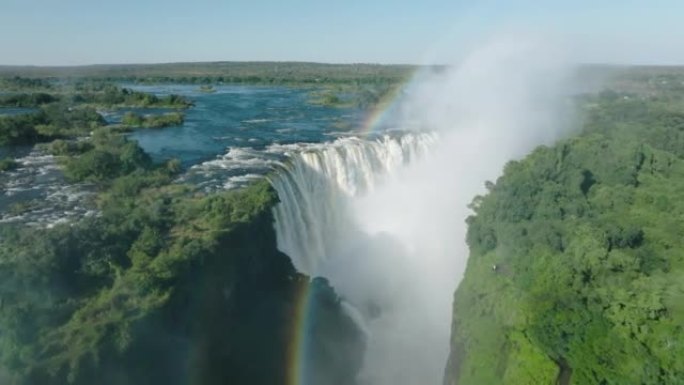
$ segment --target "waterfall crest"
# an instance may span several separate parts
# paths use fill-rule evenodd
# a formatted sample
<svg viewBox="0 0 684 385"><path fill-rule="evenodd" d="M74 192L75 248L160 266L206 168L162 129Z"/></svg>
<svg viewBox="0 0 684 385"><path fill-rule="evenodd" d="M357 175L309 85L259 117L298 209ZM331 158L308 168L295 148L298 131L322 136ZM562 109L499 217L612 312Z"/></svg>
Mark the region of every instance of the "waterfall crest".
<svg viewBox="0 0 684 385"><path fill-rule="evenodd" d="M269 179L282 201L274 208L275 224L279 249L291 257L293 263L298 270L311 276L321 275L320 265L340 249L340 243L357 230L349 213L350 200L371 191L405 165L424 155L436 140L436 135L431 133L407 133L402 135L385 135L368 141L354 137L344 138L293 155L290 163L284 166L284 170Z"/></svg>

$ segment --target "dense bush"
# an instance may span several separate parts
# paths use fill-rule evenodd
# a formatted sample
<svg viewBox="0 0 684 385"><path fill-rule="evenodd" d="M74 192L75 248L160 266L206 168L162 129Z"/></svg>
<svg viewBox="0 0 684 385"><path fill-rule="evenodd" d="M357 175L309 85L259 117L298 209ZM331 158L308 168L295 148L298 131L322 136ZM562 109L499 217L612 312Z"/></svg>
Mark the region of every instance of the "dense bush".
<svg viewBox="0 0 684 385"><path fill-rule="evenodd" d="M184 120L183 114L178 112L167 113L160 115L141 115L131 112L127 112L122 119L122 124L127 126L134 127L155 128L159 128L171 126L177 126L182 124Z"/></svg>
<svg viewBox="0 0 684 385"><path fill-rule="evenodd" d="M47 116L43 111L35 113L14 115L15 116L0 116L0 146L5 145L13 145L31 143L36 143L45 139L37 132L36 127L47 123Z"/></svg>
<svg viewBox="0 0 684 385"><path fill-rule="evenodd" d="M94 145L88 140L67 140L57 139L51 142L38 145L39 148L52 155L59 156L73 156L81 154L92 149Z"/></svg>
<svg viewBox="0 0 684 385"><path fill-rule="evenodd" d="M0 159L0 172L5 171L10 171L15 169L18 167L18 163L11 158L6 158L4 159Z"/></svg>
<svg viewBox="0 0 684 385"><path fill-rule="evenodd" d="M0 117L0 145L11 145L30 144L86 134L94 129L106 125L103 117L92 108L86 107L72 107L59 103L54 103L45 106L36 112L32 113Z"/></svg>
<svg viewBox="0 0 684 385"><path fill-rule="evenodd" d="M90 140L77 146L78 154L64 159L64 173L71 181L90 181L101 182L129 174L135 171L143 171L151 168L152 164L151 159L135 142L127 139L123 136L111 133L104 128L95 132ZM70 152L70 148L60 145L57 150ZM57 146L53 144L50 148Z"/></svg>
<svg viewBox="0 0 684 385"><path fill-rule="evenodd" d="M69 95L73 102L95 104L108 107L119 106L150 107L158 107L185 108L190 106L191 102L179 95L172 94L167 96L160 97L151 93L136 91L126 88L119 87L111 83L103 82L80 82L75 85L75 91Z"/></svg>

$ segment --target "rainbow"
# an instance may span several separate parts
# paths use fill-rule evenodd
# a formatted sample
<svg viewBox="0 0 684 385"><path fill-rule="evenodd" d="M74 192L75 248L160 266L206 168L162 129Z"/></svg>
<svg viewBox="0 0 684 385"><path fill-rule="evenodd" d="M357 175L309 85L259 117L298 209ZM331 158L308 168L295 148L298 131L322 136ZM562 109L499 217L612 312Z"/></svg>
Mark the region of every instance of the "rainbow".
<svg viewBox="0 0 684 385"><path fill-rule="evenodd" d="M313 292L310 279L305 282L301 282L296 290L295 307L295 312L291 326L291 337L286 352L286 370L287 376L286 385L314 385L312 379L308 377L310 371L308 358L312 344L312 335L311 331L317 312L312 295ZM355 136L366 137L379 129L392 109L398 102L403 90L415 80L420 70L416 70L406 81L384 96L367 116L360 128L355 132Z"/></svg>
<svg viewBox="0 0 684 385"><path fill-rule="evenodd" d="M307 376L308 371L306 366L308 362L308 350L311 345L309 332L312 318L315 314L311 293L311 282L304 282L304 280L296 287L295 310L292 326L293 333L286 352L286 357L287 363L286 368L287 378L286 385L300 385L309 384L310 382Z"/></svg>
<svg viewBox="0 0 684 385"><path fill-rule="evenodd" d="M356 134L365 137L379 129L394 106L397 105L404 90L405 90L418 79L424 70L423 68L418 68L399 85L389 92L384 95L378 102L371 112L367 114L359 130L354 133Z"/></svg>

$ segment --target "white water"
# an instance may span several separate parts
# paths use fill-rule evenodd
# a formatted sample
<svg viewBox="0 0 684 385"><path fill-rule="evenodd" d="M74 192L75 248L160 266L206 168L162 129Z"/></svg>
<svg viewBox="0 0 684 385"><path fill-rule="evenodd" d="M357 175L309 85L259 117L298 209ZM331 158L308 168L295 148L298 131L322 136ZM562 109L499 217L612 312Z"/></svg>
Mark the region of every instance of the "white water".
<svg viewBox="0 0 684 385"><path fill-rule="evenodd" d="M390 178L403 166L425 154L437 137L433 134L423 133L411 134L399 136L386 136L373 140L364 140L354 137L339 139L328 144L317 145L294 155L291 162L284 171L271 180L282 202L274 210L279 249L289 255L298 270L312 276L325 275L322 269L329 260L338 255L342 246L339 242L347 242L354 231L358 230L350 214L352 200L374 190L381 182Z"/></svg>
<svg viewBox="0 0 684 385"><path fill-rule="evenodd" d="M16 170L0 173L0 223L22 223L30 226L43 227L50 227L84 217L98 215L91 202L94 195L92 185L84 183L73 184L66 181L54 156L46 155L40 151L35 149L24 156L15 159L19 165ZM21 207L23 203L24 208L14 212L13 207Z"/></svg>
<svg viewBox="0 0 684 385"><path fill-rule="evenodd" d="M352 307L363 319L360 324L369 337L362 383L379 384L375 371L379 367L395 367L387 371L392 382L400 384L419 383L429 377L434 379L441 375L442 363L421 353L426 347L446 349L446 340L439 341L432 329L435 316L426 305L426 295L432 295L430 285L425 285L424 279L408 280L411 258L404 246L390 235L371 234L357 216L358 204L382 186L396 182L396 178L410 165L425 157L437 142L438 136L433 133L403 133L372 140L365 140L353 137L341 139L293 154L290 163L270 180L282 201L274 209L278 248L289 255L298 270L312 276L325 276ZM415 352L411 362L403 362L407 352ZM445 303L441 310L448 309L449 304ZM399 204L397 211L404 209Z"/></svg>
<svg viewBox="0 0 684 385"><path fill-rule="evenodd" d="M475 195L483 193L485 180L495 180L507 161L522 157L537 145L552 143L569 127L567 109L563 109L567 94L562 86L568 75L556 52L535 44L507 39L492 43L473 53L459 66L443 72L428 74L412 89L398 113L399 128L414 127L429 128L439 135L414 134L368 142L357 139L339 140L313 151L293 156L291 164L272 180L281 200L274 210L279 248L291 257L296 267L309 275L326 277L337 291L362 314L369 339L359 383L365 385L408 385L441 383L449 346L452 295L465 268L468 253L465 242L467 207Z"/></svg>

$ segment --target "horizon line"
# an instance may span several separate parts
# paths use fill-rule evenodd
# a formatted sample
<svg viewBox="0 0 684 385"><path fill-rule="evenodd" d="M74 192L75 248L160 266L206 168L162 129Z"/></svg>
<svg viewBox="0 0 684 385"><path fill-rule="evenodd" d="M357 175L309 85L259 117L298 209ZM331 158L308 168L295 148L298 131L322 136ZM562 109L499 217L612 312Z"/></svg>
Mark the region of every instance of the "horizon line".
<svg viewBox="0 0 684 385"><path fill-rule="evenodd" d="M118 66L154 66L177 65L198 65L203 64L207 65L226 64L302 64L319 65L342 66L370 66L401 67L447 67L455 64L445 63L420 64L418 63L391 63L369 62L334 62L295 60L213 60L209 61L180 61L158 62L130 62L108 63L66 64L4 64L0 63L0 68L34 68L38 69L79 68L95 67ZM586 62L575 64L581 67L591 66L604 67L684 67L684 62L679 64L663 63L619 63L597 62Z"/></svg>

